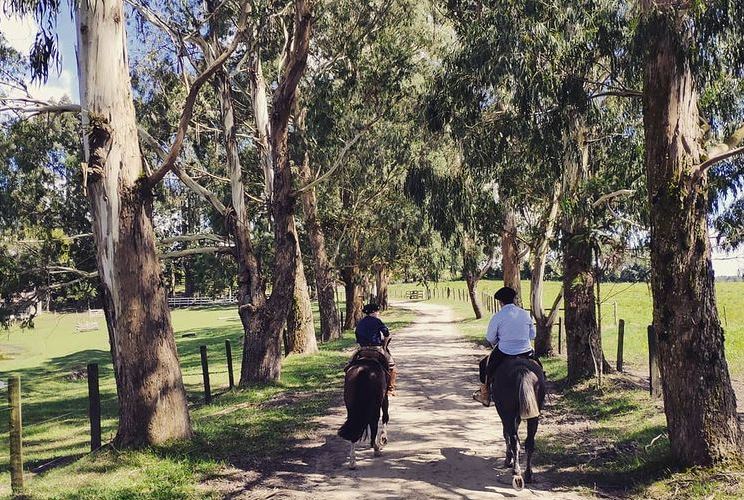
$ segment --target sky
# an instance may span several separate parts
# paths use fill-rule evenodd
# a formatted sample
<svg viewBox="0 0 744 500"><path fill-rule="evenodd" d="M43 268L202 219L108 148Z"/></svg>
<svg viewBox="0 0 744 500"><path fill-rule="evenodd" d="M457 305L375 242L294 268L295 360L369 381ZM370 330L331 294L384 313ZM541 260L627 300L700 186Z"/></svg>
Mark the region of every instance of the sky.
<svg viewBox="0 0 744 500"><path fill-rule="evenodd" d="M70 98L72 102L79 102L75 48L75 26L70 14L68 2L61 2L61 11L57 20L58 32L58 44L61 55L61 67L59 72L56 68L49 70L49 81L44 84L29 84L29 91L34 98L42 100L58 100L66 96ZM0 30L10 46L22 54L27 55L33 43L37 30L37 25L32 17L19 18L6 16L0 11Z"/></svg>
<svg viewBox="0 0 744 500"><path fill-rule="evenodd" d="M70 14L68 2L61 2L63 11L58 16L58 42L61 55L61 64L60 71L50 69L48 82L41 85L37 84L29 85L29 89L34 98L43 100L58 99L67 96L74 102L79 102L75 50L75 26ZM9 18L0 12L0 30L11 46L23 54L27 54L33 42L36 32L36 24L32 18ZM716 276L731 276L744 275L744 248L729 254L721 251L715 247L715 241L711 241L713 249L713 263Z"/></svg>

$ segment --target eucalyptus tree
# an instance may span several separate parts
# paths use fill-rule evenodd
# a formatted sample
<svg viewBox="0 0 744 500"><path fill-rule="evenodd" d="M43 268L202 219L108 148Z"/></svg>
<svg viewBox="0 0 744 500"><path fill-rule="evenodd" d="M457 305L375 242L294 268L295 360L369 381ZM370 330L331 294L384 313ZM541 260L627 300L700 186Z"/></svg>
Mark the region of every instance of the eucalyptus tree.
<svg viewBox="0 0 744 500"><path fill-rule="evenodd" d="M233 254L238 264L238 303L240 317L246 334L241 384L279 379L281 365L281 338L288 315L295 320L290 337L295 349L310 353L315 347L315 336L305 281L297 286L298 274L302 274L294 210L296 197L287 144L289 120L294 107L294 95L305 67L312 24L312 2L296 1L290 9L283 9L270 2L260 2L247 6L246 41L222 72L217 72L214 86L219 112L215 125L222 135L229 183L229 202L223 202L219 194L199 183L183 168L173 169L176 176L187 186L213 205L235 245ZM236 6L230 3L206 3L205 14L197 19L173 4L161 4L162 12L175 12L184 19L183 25L163 22L164 16L150 6L132 1L136 9L146 20L162 30L175 41L176 48L186 44L191 66L209 67L216 54L220 53L226 35L233 30ZM255 228L269 224L273 236L270 276L260 260L267 255L257 249ZM258 193L245 181L256 178L256 172L261 172L263 189ZM252 150L251 162L256 168L243 169L246 148ZM297 290L304 293L302 314L290 314L298 311ZM271 294L266 297L266 285L269 278L272 282ZM246 199L259 202L249 211ZM269 82L264 76L264 66L270 67ZM269 85L275 90L268 98L266 92ZM163 154L151 137L148 142ZM251 140L238 139L247 135Z"/></svg>
<svg viewBox="0 0 744 500"><path fill-rule="evenodd" d="M0 245L0 298L0 324L13 317L26 319L28 323L33 323L33 317L40 305L48 307L84 304L97 301L95 281L95 251L90 233L90 216L88 211L79 209L87 205L81 184L78 179L80 158L79 151L78 121L64 114L54 121L42 116L20 121L9 117L0 128Z"/></svg>
<svg viewBox="0 0 744 500"><path fill-rule="evenodd" d="M435 230L439 232L444 240L460 250L462 262L462 274L466 281L471 304L476 318L481 318L483 314L477 291L478 283L496 264L499 237L502 232L503 206L498 205L493 194L494 187L477 179L462 163L462 156L456 144L449 143L447 148L442 147L439 154L428 154L419 165L409 171L406 180L406 193L423 211ZM441 138L443 143L447 143L446 138Z"/></svg>
<svg viewBox="0 0 744 500"><path fill-rule="evenodd" d="M91 205L93 235L97 250L97 265L108 328L119 402L119 427L115 441L118 445L133 446L189 437L192 431L169 312L161 278L152 222L152 193L178 157L189 125L195 101L202 86L229 56L241 40L244 18L240 20L231 44L206 70L194 79L185 100L178 127L164 161L153 171L143 161L139 145L128 58L125 11L122 1L104 2L81 2L73 6L77 29L77 45L83 148L81 167L84 188ZM6 2L7 6L18 15L35 14L41 30L29 59L36 77L46 78L50 63L56 54L54 29L59 3L32 0ZM103 51L110 55L105 58L98 57Z"/></svg>
<svg viewBox="0 0 744 500"><path fill-rule="evenodd" d="M500 2L496 3L452 2L448 3L460 44L446 62L436 102L445 103L434 108L433 118L450 125L453 132L463 139L465 155L471 155L469 164L493 175L505 186L514 177L512 165L522 159L514 155L524 150L546 151L535 162L524 161L521 166L529 175L561 180L560 226L564 267L564 296L570 381L595 375L601 355L601 345L596 322L591 219L594 212L593 202L606 194L598 183L596 172L602 167L596 160L605 144L599 138L608 133L617 134L617 124L603 122L602 108L622 96L638 97L639 93L626 88L618 76L618 63L624 52L618 50L627 35L626 15L616 2L608 0L600 2ZM546 200L552 197L552 190L546 190ZM482 130L490 125L490 134Z"/></svg>
<svg viewBox="0 0 744 500"><path fill-rule="evenodd" d="M420 3L407 0L381 0L362 3L348 1L324 3L319 11L318 34L313 45L307 78L304 84L298 123L297 160L305 185L297 189L303 198L306 223L314 259L324 338L333 334L330 330L333 293L333 266L339 270L347 290L347 326L353 326L361 316L363 272L366 266L360 241L366 237L360 227L368 220L378 220L374 210L399 183L399 178L411 162L407 138L415 138L411 119L415 114L415 96L423 89L421 81L429 74L427 55L433 50L425 10ZM332 221L325 215L337 209L341 219ZM381 261L375 264L382 273Z"/></svg>
<svg viewBox="0 0 744 500"><path fill-rule="evenodd" d="M665 409L672 451L683 464L703 464L741 457L744 440L737 418L735 393L732 388L724 350L724 334L718 317L710 252L708 220L709 200L708 174L711 168L739 165L744 148L744 134L742 96L734 94L721 101L705 102L701 97L713 92L716 85L744 76L744 4L735 1L683 2L642 0L637 45L642 58L645 150L645 160L651 228L651 282L654 301L654 329L659 345ZM733 168L732 175L741 177L741 168Z"/></svg>

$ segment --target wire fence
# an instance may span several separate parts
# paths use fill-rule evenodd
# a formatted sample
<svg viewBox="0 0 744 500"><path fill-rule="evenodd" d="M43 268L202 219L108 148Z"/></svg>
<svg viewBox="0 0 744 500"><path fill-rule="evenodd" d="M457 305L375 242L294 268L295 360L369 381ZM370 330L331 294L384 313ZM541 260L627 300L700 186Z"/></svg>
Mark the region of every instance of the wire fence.
<svg viewBox="0 0 744 500"><path fill-rule="evenodd" d="M40 428L52 424L75 420L88 419L90 424L90 450L94 451L101 447L101 432L102 408L109 408L119 402L117 395L101 398L97 363L90 363L86 369L85 378L67 380L65 375L59 374L42 377L30 377L34 398L39 396L38 388L41 382L49 381L75 383L87 380L88 384L87 407L64 412L39 421L33 419L38 407L23 416L27 421L26 428ZM21 377L17 375L10 375L7 384L0 391L7 394L8 403L0 405L0 419L8 418L8 433L10 452L11 485L15 493L23 482L22 441L21 437L24 423L21 419L22 396ZM218 356L213 355L211 360L207 360L207 346L200 346L200 353L204 353L202 357L201 372L203 391L198 400L189 402L190 407L197 405L210 403L214 397L227 392L234 387L234 375L232 371L232 340L225 339L225 352ZM220 386L213 392L210 376L229 374L227 387ZM209 373L209 361L220 368ZM79 430L74 433L79 436ZM25 397L29 397L28 392Z"/></svg>

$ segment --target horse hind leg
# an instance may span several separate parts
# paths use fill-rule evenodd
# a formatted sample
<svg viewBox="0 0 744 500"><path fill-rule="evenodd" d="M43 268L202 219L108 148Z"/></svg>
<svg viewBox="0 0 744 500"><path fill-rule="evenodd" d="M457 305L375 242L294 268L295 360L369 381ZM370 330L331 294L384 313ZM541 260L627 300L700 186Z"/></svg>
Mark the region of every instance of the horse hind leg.
<svg viewBox="0 0 744 500"><path fill-rule="evenodd" d="M349 464L348 468L352 470L356 468L356 459L355 448L356 443L352 442L350 446Z"/></svg>
<svg viewBox="0 0 744 500"><path fill-rule="evenodd" d="M382 448L380 445L379 440L378 429L379 423L377 422L372 423L374 424L370 424L370 431L371 445L374 450L374 456L376 457L381 456L382 452Z"/></svg>
<svg viewBox="0 0 744 500"><path fill-rule="evenodd" d="M507 468L511 468L513 463L513 456L512 449L510 443L509 434L506 432L504 432L505 445L506 449L504 467Z"/></svg>
<svg viewBox="0 0 744 500"><path fill-rule="evenodd" d="M520 447L517 434L516 433L509 436L510 446L513 451L513 474L512 485L515 490L519 491L524 488L524 480L521 469L519 455Z"/></svg>
<svg viewBox="0 0 744 500"><path fill-rule="evenodd" d="M382 430L379 436L378 441L378 445L381 450L385 446L388 442L387 431L387 424L389 420L389 412L388 414L389 407L389 403L387 395L386 395L383 401L382 408Z"/></svg>
<svg viewBox="0 0 744 500"><path fill-rule="evenodd" d="M535 447L535 437L537 432L539 420L538 418L534 418L527 421L527 427L528 433L525 442L525 447L527 454L526 470L524 475L525 483L531 483L533 479L533 473L531 463L532 457Z"/></svg>

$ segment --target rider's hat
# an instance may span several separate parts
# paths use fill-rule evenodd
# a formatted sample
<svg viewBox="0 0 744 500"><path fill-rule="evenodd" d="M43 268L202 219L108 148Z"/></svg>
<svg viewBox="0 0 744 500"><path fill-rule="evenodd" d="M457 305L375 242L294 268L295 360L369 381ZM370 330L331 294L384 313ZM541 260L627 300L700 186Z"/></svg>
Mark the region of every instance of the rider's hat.
<svg viewBox="0 0 744 500"><path fill-rule="evenodd" d="M380 310L380 306L378 304L374 303L370 303L366 305L365 305L362 310L363 313L368 315L371 314Z"/></svg>
<svg viewBox="0 0 744 500"><path fill-rule="evenodd" d="M499 301L505 303L512 303L517 295L517 292L513 289L509 287L503 287L494 294L494 298Z"/></svg>

